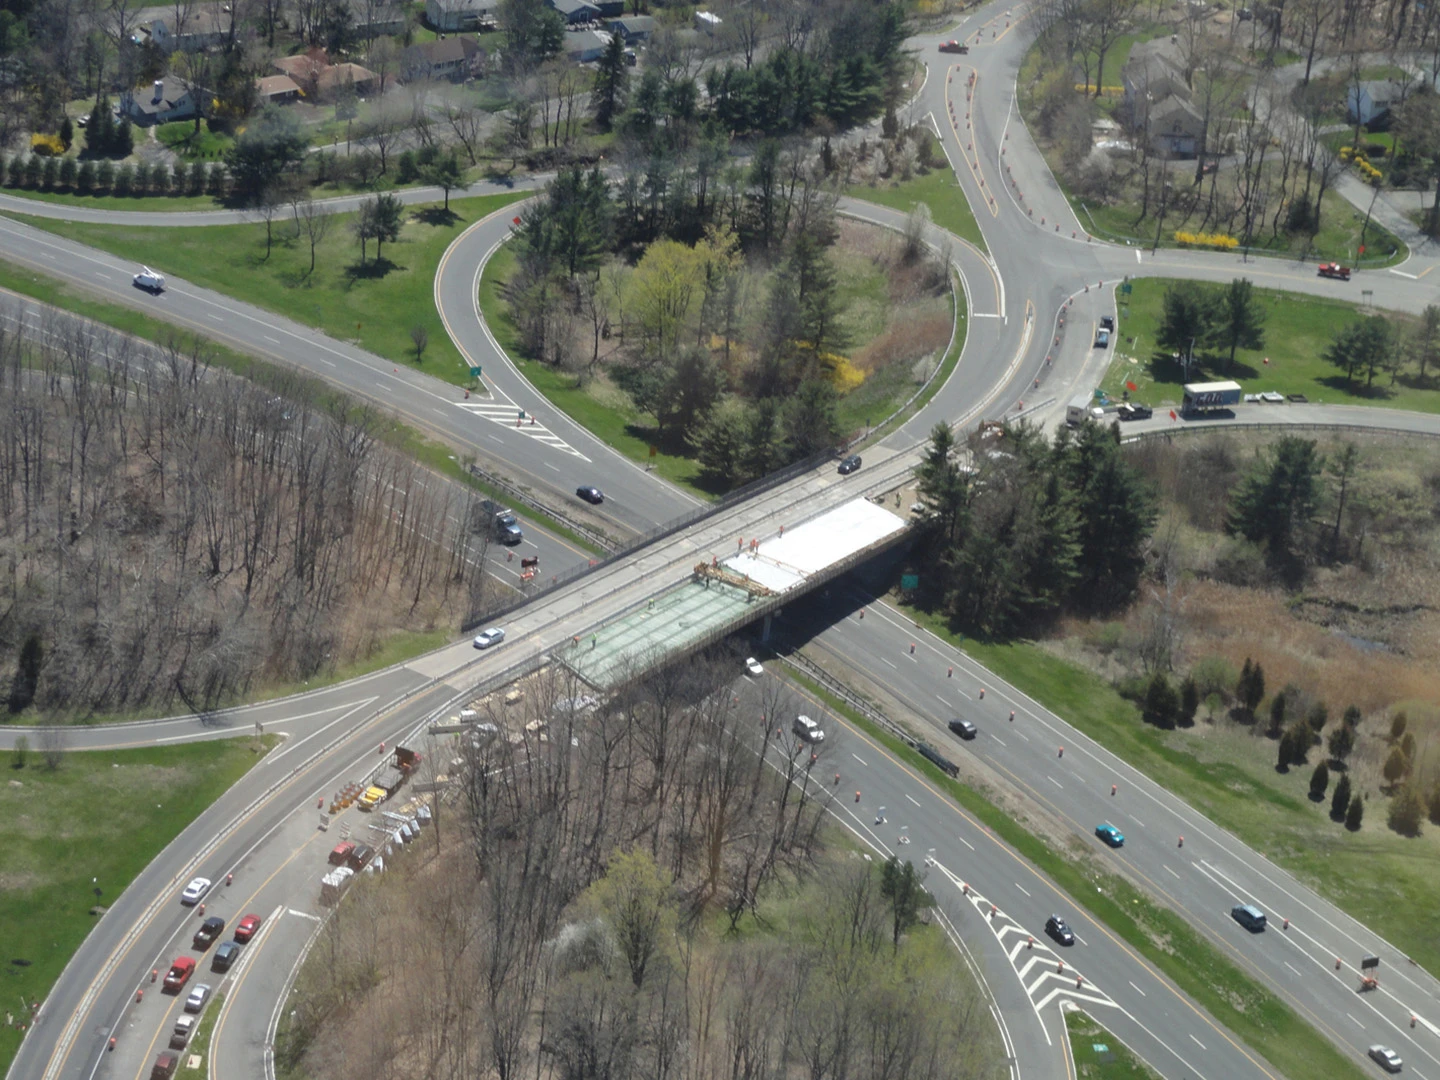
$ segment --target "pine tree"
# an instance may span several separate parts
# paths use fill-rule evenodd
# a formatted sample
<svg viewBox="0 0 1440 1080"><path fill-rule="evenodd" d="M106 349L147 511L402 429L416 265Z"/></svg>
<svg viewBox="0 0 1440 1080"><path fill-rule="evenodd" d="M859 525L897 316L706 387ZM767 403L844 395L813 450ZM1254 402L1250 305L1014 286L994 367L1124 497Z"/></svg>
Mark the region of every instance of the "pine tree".
<svg viewBox="0 0 1440 1080"><path fill-rule="evenodd" d="M629 75L623 38L618 32L612 32L609 44L599 60L594 80L591 102L596 122L602 130L609 131L624 107L628 86Z"/></svg>
<svg viewBox="0 0 1440 1080"><path fill-rule="evenodd" d="M1237 348L1258 349L1264 346L1264 332L1265 310L1255 297L1252 284L1248 279L1236 278L1220 292L1212 309L1215 321L1208 339L1214 345L1228 350L1226 371L1233 367Z"/></svg>
<svg viewBox="0 0 1440 1080"><path fill-rule="evenodd" d="M1332 732L1328 739L1327 747L1331 759L1343 765L1353 749L1355 738L1354 728L1342 721Z"/></svg>
<svg viewBox="0 0 1440 1080"><path fill-rule="evenodd" d="M1281 691L1272 698L1269 714L1269 727L1266 734L1271 738L1279 738L1283 731L1286 710L1289 696L1287 691ZM1247 681L1248 675L1242 675L1241 686Z"/></svg>
<svg viewBox="0 0 1440 1080"><path fill-rule="evenodd" d="M1396 783L1409 772L1409 762L1400 746L1393 746L1383 765L1382 773L1386 781L1391 784Z"/></svg>
<svg viewBox="0 0 1440 1080"><path fill-rule="evenodd" d="M1360 829L1363 821L1364 808L1361 796L1355 794L1350 803L1345 818L1345 827L1350 831L1355 832Z"/></svg>
<svg viewBox="0 0 1440 1080"><path fill-rule="evenodd" d="M76 185L79 168L77 160L72 156L66 156L61 160L58 180L61 186L73 189Z"/></svg>
<svg viewBox="0 0 1440 1080"><path fill-rule="evenodd" d="M1387 823L1390 829L1402 835L1414 837L1419 835L1426 808L1421 796L1413 784L1407 784L1391 801L1387 818Z"/></svg>
<svg viewBox="0 0 1440 1080"><path fill-rule="evenodd" d="M1325 762L1321 761L1316 767L1310 780L1309 787L1310 798L1317 803L1323 801L1329 782L1329 771Z"/></svg>
<svg viewBox="0 0 1440 1080"><path fill-rule="evenodd" d="M1330 813L1331 819L1338 822L1343 819L1346 813L1351 795L1351 784L1348 774L1342 774L1332 794Z"/></svg>
<svg viewBox="0 0 1440 1080"><path fill-rule="evenodd" d="M1175 725L1175 718L1179 705L1176 693L1167 676L1158 671L1151 679L1147 689L1142 717L1145 721L1163 729L1172 729Z"/></svg>
<svg viewBox="0 0 1440 1080"><path fill-rule="evenodd" d="M1193 724L1199 706L1199 689L1193 674L1187 674L1181 685L1181 699L1179 721L1183 726L1189 726Z"/></svg>
<svg viewBox="0 0 1440 1080"><path fill-rule="evenodd" d="M1437 780L1432 788L1427 801L1428 816L1429 820L1432 824L1440 825L1440 780Z"/></svg>
<svg viewBox="0 0 1440 1080"><path fill-rule="evenodd" d="M1405 735L1408 723L1408 718L1405 712L1400 711L1393 716L1390 729L1390 738L1392 742L1399 740Z"/></svg>

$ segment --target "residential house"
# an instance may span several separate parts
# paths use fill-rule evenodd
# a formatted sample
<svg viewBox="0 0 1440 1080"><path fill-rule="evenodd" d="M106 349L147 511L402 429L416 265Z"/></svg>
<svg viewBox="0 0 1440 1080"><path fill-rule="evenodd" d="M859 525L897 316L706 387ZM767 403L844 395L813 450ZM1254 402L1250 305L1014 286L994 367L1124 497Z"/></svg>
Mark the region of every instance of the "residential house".
<svg viewBox="0 0 1440 1080"><path fill-rule="evenodd" d="M346 62L326 67L316 78L316 99L322 101L333 100L340 87L348 83L361 97L382 92L381 80L377 74L357 64Z"/></svg>
<svg viewBox="0 0 1440 1080"><path fill-rule="evenodd" d="M358 37L371 39L376 37L398 35L404 32L406 21L405 9L396 0L345 0L350 17L351 32Z"/></svg>
<svg viewBox="0 0 1440 1080"><path fill-rule="evenodd" d="M480 73L485 55L475 37L454 36L415 45L406 50L401 60L404 81L449 79L459 81Z"/></svg>
<svg viewBox="0 0 1440 1080"><path fill-rule="evenodd" d="M601 19L618 18L624 16L626 4L624 0L590 0L599 9Z"/></svg>
<svg viewBox="0 0 1440 1080"><path fill-rule="evenodd" d="M653 35L656 27L655 17L645 15L632 15L611 20L608 25L610 32L620 34L626 44L631 46L645 42Z"/></svg>
<svg viewBox="0 0 1440 1080"><path fill-rule="evenodd" d="M165 19L154 19L149 26L151 41L166 55L176 52L196 52L224 43L229 36L228 30L213 26L204 29L200 28L198 19L189 20L182 31L178 33L172 32L170 25Z"/></svg>
<svg viewBox="0 0 1440 1080"><path fill-rule="evenodd" d="M568 57L580 63L592 62L600 59L608 48L613 36L606 31L586 30L566 35L565 52Z"/></svg>
<svg viewBox="0 0 1440 1080"><path fill-rule="evenodd" d="M432 29L442 32L454 32L468 30L492 30L496 28L496 11L499 0L426 0L426 20Z"/></svg>
<svg viewBox="0 0 1440 1080"><path fill-rule="evenodd" d="M304 96L313 98L317 96L319 75L330 66L326 51L319 47L310 49L307 53L277 58L272 65L277 72L291 78L300 88Z"/></svg>
<svg viewBox="0 0 1440 1080"><path fill-rule="evenodd" d="M1365 125L1375 130L1383 130L1390 122L1392 109L1403 101L1405 94L1405 86L1393 80L1364 81L1349 87L1347 94L1347 114L1351 122Z"/></svg>
<svg viewBox="0 0 1440 1080"><path fill-rule="evenodd" d="M549 6L561 14L568 26L576 26L598 20L600 16L600 9L588 0L547 0Z"/></svg>
<svg viewBox="0 0 1440 1080"><path fill-rule="evenodd" d="M290 76L281 74L260 77L256 79L257 97L261 104L269 103L282 104L297 101L302 95L301 87Z"/></svg>
<svg viewBox="0 0 1440 1080"><path fill-rule="evenodd" d="M1176 94L1149 108L1146 133L1153 148L1171 157L1194 158L1201 149L1201 141L1206 134L1204 116L1188 99Z"/></svg>
<svg viewBox="0 0 1440 1080"><path fill-rule="evenodd" d="M694 30L713 35L718 31L722 23L722 19L713 13L705 11L695 11L694 16Z"/></svg>
<svg viewBox="0 0 1440 1080"><path fill-rule="evenodd" d="M1203 142L1206 136L1204 117L1193 104L1185 57L1175 37L1153 39L1133 46L1122 73L1125 103L1131 128L1142 134L1153 149L1168 156L1195 157L1204 150Z"/></svg>
<svg viewBox="0 0 1440 1080"><path fill-rule="evenodd" d="M127 90L121 95L119 106L121 113L137 125L148 126L176 121L193 119L199 114L199 89L188 82L175 76L170 76L163 79L158 79L148 86Z"/></svg>

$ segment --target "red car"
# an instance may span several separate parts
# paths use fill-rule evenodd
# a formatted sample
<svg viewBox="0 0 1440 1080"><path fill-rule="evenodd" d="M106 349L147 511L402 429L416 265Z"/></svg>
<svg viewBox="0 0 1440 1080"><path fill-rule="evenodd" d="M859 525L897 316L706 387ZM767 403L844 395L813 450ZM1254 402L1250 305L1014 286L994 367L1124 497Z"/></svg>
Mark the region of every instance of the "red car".
<svg viewBox="0 0 1440 1080"><path fill-rule="evenodd" d="M939 51L943 53L968 54L969 50L968 46L961 44L958 40L952 40L942 43L939 47Z"/></svg>
<svg viewBox="0 0 1440 1080"><path fill-rule="evenodd" d="M355 844L348 841L343 841L335 846L329 856L328 862L334 865L344 865L347 861L355 848Z"/></svg>
<svg viewBox="0 0 1440 1080"><path fill-rule="evenodd" d="M1349 281L1351 274L1351 268L1332 262L1319 264L1318 274L1325 277Z"/></svg>
<svg viewBox="0 0 1440 1080"><path fill-rule="evenodd" d="M262 920L260 916L253 914L247 914L238 923L234 932L234 940L242 944L248 942L259 928Z"/></svg>
<svg viewBox="0 0 1440 1080"><path fill-rule="evenodd" d="M195 970L196 963L194 959L188 956L182 956L177 958L164 979L163 990L178 993L188 980Z"/></svg>

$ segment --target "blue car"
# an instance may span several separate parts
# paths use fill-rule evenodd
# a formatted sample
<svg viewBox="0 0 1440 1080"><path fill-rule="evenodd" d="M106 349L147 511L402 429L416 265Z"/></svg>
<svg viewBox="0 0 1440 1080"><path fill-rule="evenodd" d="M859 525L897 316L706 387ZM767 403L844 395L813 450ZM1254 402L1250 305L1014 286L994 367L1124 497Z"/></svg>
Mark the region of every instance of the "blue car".
<svg viewBox="0 0 1440 1080"><path fill-rule="evenodd" d="M1126 837L1114 826L1107 822L1096 827L1095 834L1103 841L1113 848L1118 848L1124 845Z"/></svg>

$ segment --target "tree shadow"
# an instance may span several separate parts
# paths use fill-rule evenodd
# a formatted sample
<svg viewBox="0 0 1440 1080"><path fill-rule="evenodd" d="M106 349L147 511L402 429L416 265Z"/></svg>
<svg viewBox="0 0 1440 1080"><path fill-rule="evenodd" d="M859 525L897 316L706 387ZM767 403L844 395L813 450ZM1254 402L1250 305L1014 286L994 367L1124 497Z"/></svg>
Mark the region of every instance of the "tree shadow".
<svg viewBox="0 0 1440 1080"><path fill-rule="evenodd" d="M463 219L454 210L441 207L427 207L413 212L412 217L421 223L435 227L452 227Z"/></svg>
<svg viewBox="0 0 1440 1080"><path fill-rule="evenodd" d="M310 288L314 283L314 274L309 270L308 266L284 270L277 275L281 283L288 288Z"/></svg>
<svg viewBox="0 0 1440 1080"><path fill-rule="evenodd" d="M347 289L362 281L381 280L392 272L405 269L385 258L370 259L364 263L353 263L346 267L345 274Z"/></svg>
<svg viewBox="0 0 1440 1080"><path fill-rule="evenodd" d="M1403 373L1398 376L1397 382L1408 389L1417 390L1435 390L1440 389L1440 377L1432 373L1428 373L1422 377L1417 374Z"/></svg>
<svg viewBox="0 0 1440 1080"><path fill-rule="evenodd" d="M1367 388L1362 383L1348 378L1341 374L1322 377L1318 380L1321 384L1348 396L1373 400L1384 400L1395 396L1395 391L1387 386L1373 385Z"/></svg>

